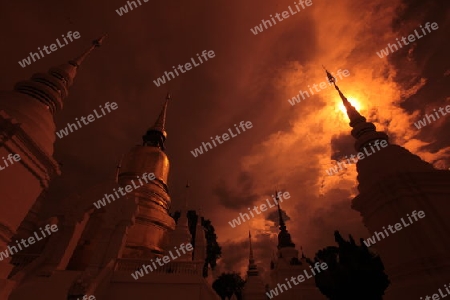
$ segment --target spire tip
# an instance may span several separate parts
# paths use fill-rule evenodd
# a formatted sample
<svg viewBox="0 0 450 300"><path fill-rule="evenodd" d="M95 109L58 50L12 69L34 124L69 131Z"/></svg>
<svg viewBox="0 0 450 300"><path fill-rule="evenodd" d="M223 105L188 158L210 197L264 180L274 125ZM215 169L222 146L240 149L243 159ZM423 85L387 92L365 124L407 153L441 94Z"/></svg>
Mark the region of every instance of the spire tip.
<svg viewBox="0 0 450 300"><path fill-rule="evenodd" d="M92 41L92 44L86 51L76 58L70 61L69 60L69 64L77 68L81 65L81 64L92 51L96 48L100 47L103 43L104 39L107 37L107 34L104 34L104 35L97 39Z"/></svg>
<svg viewBox="0 0 450 300"><path fill-rule="evenodd" d="M105 34L101 36L101 37L97 39L92 41L92 43L95 47L99 47L103 44L104 38L105 40L108 35L106 32Z"/></svg>

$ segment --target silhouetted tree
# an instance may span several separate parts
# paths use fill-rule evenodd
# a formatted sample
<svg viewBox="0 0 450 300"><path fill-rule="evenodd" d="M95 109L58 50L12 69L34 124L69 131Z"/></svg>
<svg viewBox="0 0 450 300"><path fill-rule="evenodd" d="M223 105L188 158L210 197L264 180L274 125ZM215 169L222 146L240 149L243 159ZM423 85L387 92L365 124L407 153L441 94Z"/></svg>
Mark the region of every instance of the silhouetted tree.
<svg viewBox="0 0 450 300"><path fill-rule="evenodd" d="M216 266L216 262L221 256L221 248L218 244L214 226L212 226L211 221L206 219L202 218L201 224L205 230L205 235L207 243L207 249L205 263L203 267L203 277L208 277L208 267L209 265L213 271ZM191 244L195 247L196 226L198 218L198 216L194 210L191 210L187 212L189 230L192 236ZM171 215L177 223L180 216L180 212L178 210Z"/></svg>
<svg viewBox="0 0 450 300"><path fill-rule="evenodd" d="M317 252L315 258L315 262L307 259L311 266L316 262L325 262L329 267L315 276L316 285L322 293L328 298L332 300L358 300L362 299L371 300L382 300L384 292L390 283L388 277L384 272L384 266L379 256L371 252L360 239L360 246L356 245L355 241L350 234L349 241L344 240L337 230L335 233L335 240L340 247L330 246L325 248Z"/></svg>
<svg viewBox="0 0 450 300"><path fill-rule="evenodd" d="M229 299L234 295L236 295L237 299L240 300L242 299L242 290L245 284L245 282L238 273L233 272L231 273L223 273L213 282L212 287L222 300Z"/></svg>

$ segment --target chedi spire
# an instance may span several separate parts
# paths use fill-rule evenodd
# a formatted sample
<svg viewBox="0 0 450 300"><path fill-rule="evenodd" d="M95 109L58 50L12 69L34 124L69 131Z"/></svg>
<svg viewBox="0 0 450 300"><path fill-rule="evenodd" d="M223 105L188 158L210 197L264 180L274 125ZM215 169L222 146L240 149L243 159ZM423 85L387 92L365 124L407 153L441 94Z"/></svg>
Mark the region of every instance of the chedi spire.
<svg viewBox="0 0 450 300"><path fill-rule="evenodd" d="M335 78L324 68L329 81L333 84L343 102L350 120L350 126L353 128L351 132L352 136L356 139L355 144L356 151L371 157L364 160L360 159L358 154L357 170L358 174L357 178L359 183L358 188L360 192L369 191L371 187L374 183L384 179L392 174L396 174L400 172L426 172L434 170L433 166L410 152L404 148L397 145L388 143L388 136L383 132L376 131L375 125L369 122L355 109L344 95L336 84ZM385 149L383 150L374 150L378 143ZM384 141L388 146L383 146Z"/></svg>
<svg viewBox="0 0 450 300"><path fill-rule="evenodd" d="M98 39L94 40L89 48L82 54L69 62L56 67L51 68L47 73L36 73L28 80L18 82L14 87L14 90L20 93L26 94L44 104L53 113L63 108L63 101L68 95L68 89L73 83L78 68L87 56L96 48L101 46L106 34Z"/></svg>
<svg viewBox="0 0 450 300"><path fill-rule="evenodd" d="M248 276L254 276L258 275L258 272L257 267L255 263L253 252L251 236L251 232L249 230L249 261L248 270L247 272Z"/></svg>
<svg viewBox="0 0 450 300"><path fill-rule="evenodd" d="M190 185L187 182L186 187L186 193L184 201L184 207L181 211L180 216L177 223L174 231L170 233L171 238L170 238L172 249L182 244L186 244L191 243L192 237L189 230L187 213L188 213L187 205L188 199L188 193ZM177 259L180 261L192 261L192 252L186 252Z"/></svg>
<svg viewBox="0 0 450 300"><path fill-rule="evenodd" d="M377 132L374 124L370 122L367 122L365 117L360 114L356 109L348 100L344 95L336 84L336 80L324 67L329 82L333 84L343 102L344 107L345 106L347 114L350 120L349 125L353 128L351 134L356 140L355 144L355 148L358 152L373 141L378 140L386 140L388 143L389 137L383 132Z"/></svg>
<svg viewBox="0 0 450 300"><path fill-rule="evenodd" d="M201 207L199 210L196 227L195 236L194 260L195 261L200 261L204 262L207 257L207 248L206 250L207 245L205 233L205 231L202 224L202 212Z"/></svg>
<svg viewBox="0 0 450 300"><path fill-rule="evenodd" d="M279 229L280 231L278 235L278 244L277 248L279 249L287 247L295 247L295 244L292 242L291 237L287 230L285 223L282 216L281 208L280 208L278 192L276 192L277 207L278 211L279 219Z"/></svg>
<svg viewBox="0 0 450 300"><path fill-rule="evenodd" d="M151 146L158 147L162 150L165 150L165 146L164 143L167 137L167 133L165 130L166 115L168 103L172 96L168 93L164 104L159 116L156 121L154 125L148 129L146 133L143 137L143 144L146 146Z"/></svg>

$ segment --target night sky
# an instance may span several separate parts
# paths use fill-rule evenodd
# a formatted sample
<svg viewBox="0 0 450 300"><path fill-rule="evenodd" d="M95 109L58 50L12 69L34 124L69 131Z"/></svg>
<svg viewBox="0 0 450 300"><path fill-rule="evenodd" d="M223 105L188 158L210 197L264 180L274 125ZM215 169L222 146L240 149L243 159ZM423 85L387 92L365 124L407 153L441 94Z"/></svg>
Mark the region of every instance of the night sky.
<svg viewBox="0 0 450 300"><path fill-rule="evenodd" d="M287 101L310 86L327 80L321 64L334 74L340 69L349 71L350 76L338 82L339 87L367 119L390 136L390 142L400 145L441 169L450 169L449 115L419 130L413 125L427 113L450 104L450 66L449 62L450 10L448 1L332 1L314 0L312 5L256 35L249 31L271 15L288 10L294 1L197 1L149 1L120 17L115 11L127 3L123 0L95 1L28 1L1 2L0 23L2 70L0 89L11 90L15 82L29 78L36 72L43 72L78 55L88 47L93 39L108 34L103 46L95 50L82 65L61 111L54 117L58 130L109 101L118 103L118 109L56 142L54 156L61 164L62 175L52 182L46 209L48 216L61 203L113 179L119 158L137 144L141 144L141 137L157 118L167 92L173 95L168 107L166 152L171 162L169 185L173 211L182 207L186 180L191 184L189 209L200 209L215 227L224 254L219 266L220 270L245 271L247 262L247 230L252 229L256 259L260 269L267 270L272 252L276 250L275 208L234 229L227 223L250 207L264 203L277 188L292 195L281 204L288 217L287 226L298 249L302 246L308 257L327 245L334 245L333 231L337 229L345 236L351 233L356 238L369 236L358 213L350 208L352 198L358 193L355 166L330 177L325 171L343 156L358 153L354 149L347 118L342 111L337 92L329 87L293 106ZM81 38L23 68L17 63L44 45L49 45L68 31L79 31ZM196 158L190 152L212 137L225 133L241 121L252 121L253 127ZM215 57L158 87L152 82L176 65L188 63L204 50L214 50ZM402 37L412 33L427 22L436 22L439 28L381 59L376 53Z"/></svg>

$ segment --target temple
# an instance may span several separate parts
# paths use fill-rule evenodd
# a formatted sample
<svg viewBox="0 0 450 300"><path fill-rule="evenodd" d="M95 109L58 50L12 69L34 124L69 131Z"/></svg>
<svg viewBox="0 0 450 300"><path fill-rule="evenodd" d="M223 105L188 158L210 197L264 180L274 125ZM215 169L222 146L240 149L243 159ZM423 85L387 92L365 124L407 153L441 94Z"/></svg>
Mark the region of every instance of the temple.
<svg viewBox="0 0 450 300"><path fill-rule="evenodd" d="M32 220L35 220L51 180L61 174L59 165L53 157L55 138L55 127L54 114L63 108L64 100L67 96L76 76L78 69L91 52L102 44L105 36L93 41L91 46L79 56L60 66L51 68L47 73L36 73L28 80L17 82L12 91L0 91L0 156L6 156L10 154L18 154L22 158L14 167L0 173L0 189L2 193L0 226L0 248L5 249L10 241L21 236L28 237L31 232ZM4 293L9 293L10 283L7 278L13 267L9 262L10 258L0 261L0 296ZM25 184L26 188L16 188L19 182ZM26 217L27 220L19 230L20 225Z"/></svg>
<svg viewBox="0 0 450 300"><path fill-rule="evenodd" d="M249 230L249 260L247 274L246 283L243 292L243 300L266 300L267 298L265 291L265 286L263 281L259 274L259 272L255 263L252 244L251 234Z"/></svg>
<svg viewBox="0 0 450 300"><path fill-rule="evenodd" d="M359 194L352 201L352 208L360 213L364 224L372 236L376 230L380 232L385 227L399 223L401 219L414 211L424 211L425 217L415 224L377 242L374 247L384 263L385 269L391 283L386 291L384 299L391 300L415 298L421 295L433 294L447 282L450 277L450 221L448 217L450 206L448 199L450 195L450 171L436 169L430 164L424 161L404 148L394 144L390 144L369 157L357 162L358 182ZM366 147L370 147L377 140L389 141L387 134L377 131L375 125L367 121L350 103L336 84L333 76L326 70L329 81L333 83L346 109L352 129L351 133L355 140L355 149L360 152Z"/></svg>
<svg viewBox="0 0 450 300"><path fill-rule="evenodd" d="M218 297L204 278L203 271L207 254L205 232L199 216L195 232L195 248L184 252L178 249L193 242L188 226L186 194L185 205L177 224L168 212L172 202L168 188L169 160L165 152L167 107L171 96L168 94L154 125L150 127L142 137L142 145L135 146L122 157L115 178L97 185L80 195L73 195L61 201L52 218L42 219L41 210L47 199L46 190L51 179L60 173L58 165L52 157L55 138L55 126L52 115L61 108L75 77L78 68L92 50L102 44L103 36L80 56L57 68L53 68L46 74L34 74L31 80L18 83L12 93L3 93L0 101L3 144L2 153L18 153L22 158L20 168L11 168L12 172L0 172L0 181L6 198L0 204L3 208L0 245L4 249L12 245L13 240L27 238L47 224L58 226L58 231L44 240L29 246L11 257L0 261L0 299L18 300L29 299L81 299L86 295L92 295L99 299L140 299L144 294L156 299L217 299ZM95 208L93 201L137 182L143 183L116 201L108 201L105 207ZM181 256L150 271L143 267L178 250ZM28 183L28 189L15 188L18 181ZM142 180L144 174L154 174L154 180ZM143 276L132 277L140 272ZM13 208L9 203L17 203Z"/></svg>
<svg viewBox="0 0 450 300"><path fill-rule="evenodd" d="M153 112L157 121L142 135L142 144L133 147L122 156L115 176L94 186L82 194L75 194L59 200L50 217L44 217L43 208L49 201L47 193L50 182L62 172L53 156L55 139L55 126L54 115L61 109L82 63L106 38L102 36L78 57L45 73L34 74L30 79L16 83L14 90L0 93L0 158L16 153L22 158L14 166L0 172L0 188L2 195L0 206L0 299L17 300L29 299L40 300L76 300L93 294L97 300L142 299L143 295L153 299L213 300L219 298L204 276L208 254L208 245L201 211L195 224L188 224L189 185L187 183L183 209L177 222L168 214L172 204L168 182L170 163L165 150L167 113L171 95L167 95L160 111ZM388 145L357 163L359 195L352 200L351 207L361 214L363 222L370 234L397 223L412 211L423 211L426 215L419 223L381 240L372 247L381 258L391 284L386 291L384 300L413 298L438 291L450 279L450 222L448 218L450 187L450 171L438 170L404 148L389 142L388 134L380 131L354 108L338 87L333 76L326 70L330 83L334 85L346 109L357 151L361 151L381 140ZM277 300L297 299L318 300L325 299L316 286L314 278L309 278L297 285L287 282L293 277L312 272L307 258L297 250L288 230L278 200L278 216L279 226L277 250L270 266L270 284L266 287L258 270L253 251L252 238L249 231L249 254L246 281L242 297L246 300L267 299L267 291L278 289ZM17 240L26 239L51 224L59 229L40 242L10 254ZM185 245L194 244L192 251L183 252L176 258L154 268L147 268ZM122 190L127 190L127 194L100 207L93 206L93 201ZM145 174L154 174L153 180L143 180ZM27 188L16 188L22 183Z"/></svg>
<svg viewBox="0 0 450 300"><path fill-rule="evenodd" d="M299 259L299 252L294 244L288 231L284 220L282 216L282 212L280 207L278 193L276 193L278 205L279 226L278 241L276 256L271 263L271 274L270 272L271 281L269 288L273 290L277 287L279 295L275 298L282 300L294 299L325 300L325 298L316 286L314 278L309 278L302 282L296 285L287 281L291 280L291 277L298 278L299 275L304 275L304 271L311 273L309 265L306 258L303 253Z"/></svg>

